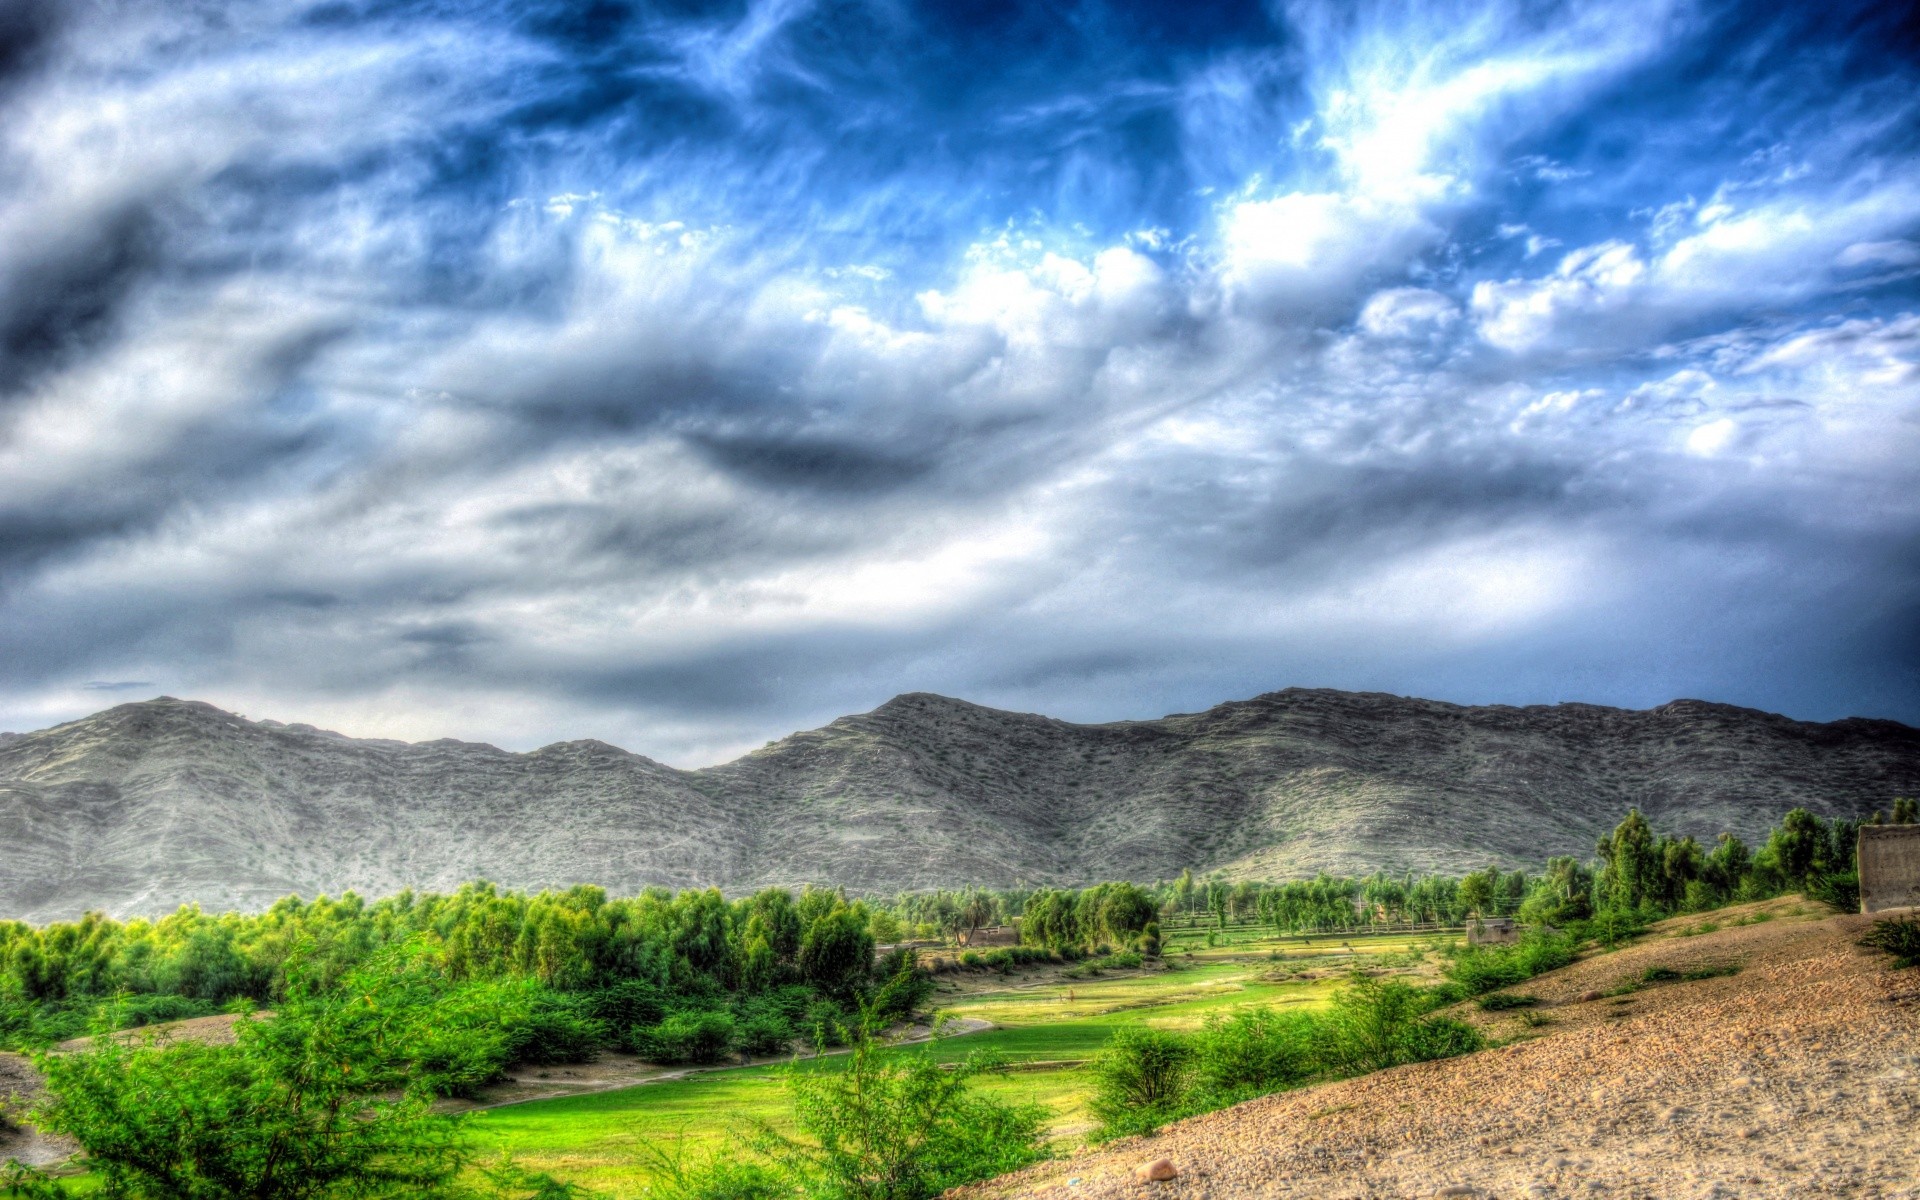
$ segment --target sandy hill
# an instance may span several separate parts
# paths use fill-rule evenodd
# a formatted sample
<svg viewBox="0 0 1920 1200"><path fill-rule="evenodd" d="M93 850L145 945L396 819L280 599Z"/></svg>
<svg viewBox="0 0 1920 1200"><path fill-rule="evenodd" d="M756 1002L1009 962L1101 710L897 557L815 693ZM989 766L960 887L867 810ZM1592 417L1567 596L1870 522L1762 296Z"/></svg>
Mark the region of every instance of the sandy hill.
<svg viewBox="0 0 1920 1200"><path fill-rule="evenodd" d="M1170 877L1184 867L1268 876L1536 863L1550 853L1590 854L1598 836L1635 803L1662 826L1709 838L1728 828L1752 839L1792 805L1849 816L1920 790L1920 729L1862 718L1819 724L1693 700L1639 712L1586 705L1469 707L1384 695L1294 689L1162 719L1083 725L913 693L713 768L684 772L597 741L564 742L523 754L452 740L407 744L241 718L202 703L160 698L0 741L0 916L51 919L98 907L117 914L161 912L189 900L211 907L258 907L285 893L446 889L478 876L521 888L593 882L624 893L646 885L747 887L821 881L880 891L971 882L1004 885Z"/></svg>
<svg viewBox="0 0 1920 1200"><path fill-rule="evenodd" d="M1686 937L1697 917L1667 922L1644 944L1580 962L1518 988L1541 999L1531 1027L1516 1013L1484 1014L1462 1006L1502 1048L1271 1096L1172 1125L1151 1139L1130 1138L963 1190L962 1200L1240 1197L1335 1200L1387 1197L1529 1198L1611 1196L1675 1200L1827 1196L1920 1197L1920 972L1892 970L1890 957L1854 945L1868 918L1832 917L1790 898L1756 907L1771 920ZM1656 966L1682 973L1705 967L1739 969L1733 976L1647 985L1625 996L1604 996ZM1144 1186L1130 1178L1134 1167L1165 1156L1182 1174L1172 1182ZM1738 910L1713 914L1715 921L1738 920Z"/></svg>

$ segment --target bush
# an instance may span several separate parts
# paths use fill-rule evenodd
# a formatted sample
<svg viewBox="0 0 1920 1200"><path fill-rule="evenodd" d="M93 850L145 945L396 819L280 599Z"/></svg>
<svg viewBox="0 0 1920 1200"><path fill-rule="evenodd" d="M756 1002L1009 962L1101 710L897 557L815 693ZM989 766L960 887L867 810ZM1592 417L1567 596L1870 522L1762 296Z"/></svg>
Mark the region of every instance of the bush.
<svg viewBox="0 0 1920 1200"><path fill-rule="evenodd" d="M1335 995L1327 1020L1322 1062L1341 1073L1359 1074L1480 1049L1484 1042L1473 1028L1450 1018L1425 1018L1433 1005L1431 996L1400 980L1357 976Z"/></svg>
<svg viewBox="0 0 1920 1200"><path fill-rule="evenodd" d="M1472 994L1491 992L1523 982L1545 972L1566 966L1573 961L1575 944L1569 935L1530 931L1519 942L1505 946L1471 946L1464 948L1446 969L1447 976Z"/></svg>
<svg viewBox="0 0 1920 1200"><path fill-rule="evenodd" d="M274 1017L236 1024L234 1045L214 1046L189 1041L133 1044L102 1036L85 1052L38 1057L49 1097L35 1115L41 1129L75 1138L103 1195L134 1197L248 1197L254 1200L308 1200L315 1197L438 1197L448 1195L464 1158L455 1119L432 1111L447 1036L467 1038L473 1030L472 989L454 987L423 962L390 954L373 960L332 993L311 992L296 975ZM54 1181L26 1180L26 1195L64 1196Z"/></svg>
<svg viewBox="0 0 1920 1200"><path fill-rule="evenodd" d="M1901 968L1920 966L1920 918L1878 920L1862 938L1859 944L1891 954L1895 960L1894 967Z"/></svg>
<svg viewBox="0 0 1920 1200"><path fill-rule="evenodd" d="M908 1019L929 1001L934 991L932 974L920 966L910 950L902 949L891 953L879 964L875 974L884 981L874 992L867 1004L875 1017L886 1023Z"/></svg>
<svg viewBox="0 0 1920 1200"><path fill-rule="evenodd" d="M804 1013L801 1029L813 1044L815 1052L845 1044L844 1032L847 1014L836 1003L825 999L816 999L809 1004Z"/></svg>
<svg viewBox="0 0 1920 1200"><path fill-rule="evenodd" d="M1192 1045L1179 1035L1142 1026L1124 1026L1116 1032L1091 1062L1095 1093L1089 1109L1100 1123L1100 1136L1111 1137L1148 1132L1184 1113L1193 1057Z"/></svg>
<svg viewBox="0 0 1920 1200"><path fill-rule="evenodd" d="M1480 996L1477 1001L1478 1006L1484 1011L1502 1011L1530 1007L1539 1004L1539 998L1527 994L1507 992L1496 992Z"/></svg>
<svg viewBox="0 0 1920 1200"><path fill-rule="evenodd" d="M128 995L116 999L103 1008L103 1013L111 1019L117 1028L141 1028L149 1025L214 1015L221 1010L214 1002L175 995Z"/></svg>
<svg viewBox="0 0 1920 1200"><path fill-rule="evenodd" d="M635 1047L642 1057L661 1063L715 1063L729 1055L735 1047L736 1028L732 1015L716 1010L675 1012L658 1024L634 1036Z"/></svg>
<svg viewBox="0 0 1920 1200"><path fill-rule="evenodd" d="M1198 1108L1221 1107L1304 1083L1321 1070L1315 1047L1319 1032L1315 1019L1304 1013L1283 1014L1269 1008L1249 1008L1211 1016L1192 1040L1192 1084Z"/></svg>
<svg viewBox="0 0 1920 1200"><path fill-rule="evenodd" d="M761 1011L747 1018L737 1024L736 1045L740 1051L753 1057L769 1057L784 1054L790 1049L795 1036L792 1024L785 1016L777 1012Z"/></svg>
<svg viewBox="0 0 1920 1200"><path fill-rule="evenodd" d="M791 1176L784 1196L796 1191L860 1200L924 1200L950 1188L1013 1171L1037 1159L1045 1110L1034 1105L1014 1106L972 1092L970 1079L995 1065L993 1060L974 1055L956 1064L942 1064L931 1052L906 1053L883 1061L876 1056L877 1022L867 1013L853 1032L854 1050L846 1071L791 1071L787 1077L802 1141L763 1131L762 1146ZM704 1192L702 1200L754 1200L774 1193L760 1191ZM762 1178L745 1180L757 1188Z"/></svg>
<svg viewBox="0 0 1920 1200"><path fill-rule="evenodd" d="M1808 896L1838 913L1857 913L1860 908L1860 894L1859 879L1856 871L1825 873L1810 881L1807 890Z"/></svg>
<svg viewBox="0 0 1920 1200"><path fill-rule="evenodd" d="M564 995L542 989L533 996L524 1018L509 1030L506 1048L509 1061L535 1065L590 1062L610 1038L605 1024L587 1014L588 1004L583 998Z"/></svg>
<svg viewBox="0 0 1920 1200"><path fill-rule="evenodd" d="M664 993L653 983L641 980L628 980L582 995L581 1002L585 1015L601 1023L615 1038L614 1044L631 1052L638 1052L633 1037L634 1032L656 1025L665 1018L670 1008Z"/></svg>

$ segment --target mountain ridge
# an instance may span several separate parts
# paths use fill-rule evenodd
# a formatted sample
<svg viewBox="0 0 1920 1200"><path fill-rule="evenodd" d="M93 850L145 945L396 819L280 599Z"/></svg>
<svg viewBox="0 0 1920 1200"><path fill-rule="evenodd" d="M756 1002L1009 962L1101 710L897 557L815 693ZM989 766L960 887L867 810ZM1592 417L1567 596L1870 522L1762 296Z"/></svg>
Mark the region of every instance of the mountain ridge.
<svg viewBox="0 0 1920 1200"><path fill-rule="evenodd" d="M969 883L1008 885L1167 877L1184 868L1263 876L1532 864L1552 853L1591 854L1594 840L1634 803L1663 827L1709 839L1724 828L1752 839L1794 804L1849 817L1920 789L1920 729L1873 717L1814 723L1718 702L1681 699L1644 711L1588 704L1470 706L1376 693L1290 688L1165 717L1085 725L917 691L778 740L726 763L685 771L596 739L561 740L523 753L447 737L419 743L355 738L303 724L248 720L204 702L159 696L0 741L0 917L67 918L86 908L151 915L190 901L212 908L258 908L282 894L444 888L481 876L515 888L597 883L621 893L647 885L748 887L823 882L872 891Z"/></svg>

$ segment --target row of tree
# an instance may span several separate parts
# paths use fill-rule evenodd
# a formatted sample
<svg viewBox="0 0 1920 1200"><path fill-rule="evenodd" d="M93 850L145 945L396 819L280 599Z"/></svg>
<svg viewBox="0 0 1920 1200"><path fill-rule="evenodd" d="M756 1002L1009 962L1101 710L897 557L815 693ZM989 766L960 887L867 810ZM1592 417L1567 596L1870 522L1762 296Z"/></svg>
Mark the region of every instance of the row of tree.
<svg viewBox="0 0 1920 1200"><path fill-rule="evenodd" d="M1876 813L1865 821L1823 819L1800 807L1789 812L1756 850L1728 832L1706 847L1692 837L1660 835L1635 808L1597 846L1594 860L1554 856L1536 873L1493 866L1461 876L1376 873L1362 878L1328 876L1277 883L1196 879L1189 870L1176 879L1151 884L1109 883L1078 891L1054 889L931 891L872 902L876 918L891 936L945 937L964 943L976 929L1019 920L1024 944L1056 950L1138 944L1150 925L1262 924L1285 936L1373 925L1458 924L1472 917L1515 916L1530 923L1566 924L1603 912L1695 912L1737 900L1761 899L1791 890L1839 888L1838 899L1851 887L1857 834L1861 824L1910 823L1916 819L1914 800L1898 799L1890 813Z"/></svg>
<svg viewBox="0 0 1920 1200"><path fill-rule="evenodd" d="M37 1007L65 1005L74 1013L105 997L164 997L200 1007L148 1008L155 1019L240 1003L271 1003L284 993L286 965L297 949L315 985L326 987L382 949L417 940L433 946L451 979L527 979L560 993L593 993L619 985L643 984L674 1003L686 998L715 1004L794 987L846 1007L872 983L875 944L931 935L966 942L978 929L1020 920L1023 943L1059 953L1157 942L1159 922L1257 922L1285 935L1367 925L1459 922L1473 916L1518 914L1525 921L1564 924L1603 912L1673 912L1808 888L1848 888L1859 824L1794 809L1756 850L1729 833L1707 848L1691 837L1661 835L1635 809L1598 845L1595 860L1551 858L1537 874L1490 868L1462 876L1378 874L1269 883L1179 878L1154 884L1106 883L1083 889L940 890L865 901L824 889L768 890L730 901L717 890L650 890L619 900L590 885L529 895L475 882L447 895L403 893L370 903L350 893L337 898L284 899L263 913L210 915L190 906L156 921L114 921L98 914L41 928L0 921L0 1044L20 1043ZM1914 802L1903 800L1870 821L1912 821Z"/></svg>
<svg viewBox="0 0 1920 1200"><path fill-rule="evenodd" d="M369 904L353 894L316 900L284 899L263 913L210 915L190 906L157 921L116 921L97 914L42 927L0 921L0 1045L22 1045L80 1032L110 997L127 1024L279 1002L285 996L290 967L297 961L307 985L324 990L384 950L403 945L425 946L452 981L526 981L558 997L617 994L618 1027L636 1014L654 1023L677 1009L737 1010L755 997L780 994L782 1011L802 1012L816 999L847 1011L886 979L877 979L872 909L835 891L768 889L731 902L717 890L653 891L613 900L596 886L527 895L476 882L450 894L401 893ZM627 1030L614 1027L613 1040L625 1041Z"/></svg>

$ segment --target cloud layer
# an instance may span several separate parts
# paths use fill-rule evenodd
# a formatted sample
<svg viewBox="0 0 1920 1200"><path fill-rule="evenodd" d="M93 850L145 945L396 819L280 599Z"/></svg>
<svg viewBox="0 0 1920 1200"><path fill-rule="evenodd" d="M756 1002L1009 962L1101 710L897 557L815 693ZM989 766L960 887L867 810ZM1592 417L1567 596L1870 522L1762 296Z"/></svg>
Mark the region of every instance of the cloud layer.
<svg viewBox="0 0 1920 1200"><path fill-rule="evenodd" d="M1920 32L1887 5L1782 13L1769 5L1453 3L1194 6L568 3L107 1L13 5L0 23L0 726L27 728L161 690L370 735L481 737L518 747L589 734L692 765L915 688L1087 719L1157 714L1296 683L1377 689L1468 701L1653 703L1692 694L1826 718L1858 712L1920 720Z"/></svg>

